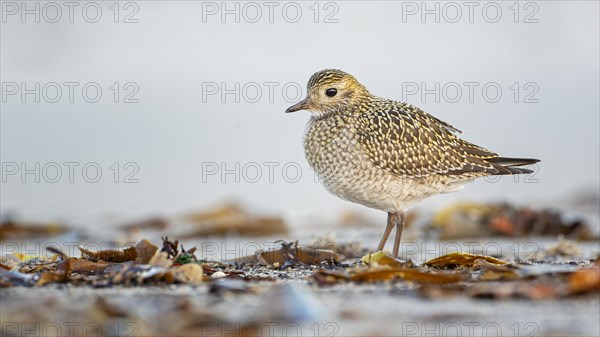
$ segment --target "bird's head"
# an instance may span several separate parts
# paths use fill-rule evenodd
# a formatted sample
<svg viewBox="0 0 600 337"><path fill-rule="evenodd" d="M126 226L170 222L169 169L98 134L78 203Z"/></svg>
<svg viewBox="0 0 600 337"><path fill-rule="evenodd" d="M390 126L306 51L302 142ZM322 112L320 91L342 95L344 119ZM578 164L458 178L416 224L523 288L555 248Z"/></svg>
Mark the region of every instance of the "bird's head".
<svg viewBox="0 0 600 337"><path fill-rule="evenodd" d="M302 110L309 110L313 116L320 117L334 113L345 111L362 100L370 95L366 88L361 84L351 75L340 70L334 69L326 69L313 74L309 80L307 86L307 97L303 100L292 106L287 109L286 113Z"/></svg>

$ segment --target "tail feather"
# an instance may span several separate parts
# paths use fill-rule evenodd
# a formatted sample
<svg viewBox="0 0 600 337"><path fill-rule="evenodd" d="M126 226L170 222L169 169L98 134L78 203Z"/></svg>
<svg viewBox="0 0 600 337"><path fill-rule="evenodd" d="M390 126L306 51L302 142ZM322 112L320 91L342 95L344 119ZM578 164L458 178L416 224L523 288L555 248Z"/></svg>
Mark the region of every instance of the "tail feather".
<svg viewBox="0 0 600 337"><path fill-rule="evenodd" d="M516 166L529 165L539 162L541 160L536 159L526 158L515 158L499 157L495 157L493 158L487 159L488 162L510 167L512 166Z"/></svg>
<svg viewBox="0 0 600 337"><path fill-rule="evenodd" d="M493 157L485 160L491 164L499 171L494 175L515 174L523 174L532 173L533 171L529 169L521 168L516 166L530 165L535 164L541 160L529 158L517 158L497 157Z"/></svg>

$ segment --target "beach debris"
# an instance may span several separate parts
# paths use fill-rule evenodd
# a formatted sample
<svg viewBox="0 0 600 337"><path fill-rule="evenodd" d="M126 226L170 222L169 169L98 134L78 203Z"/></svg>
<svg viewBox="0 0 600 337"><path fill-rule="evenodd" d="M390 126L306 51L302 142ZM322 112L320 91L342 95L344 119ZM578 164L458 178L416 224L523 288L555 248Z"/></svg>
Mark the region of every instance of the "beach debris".
<svg viewBox="0 0 600 337"><path fill-rule="evenodd" d="M135 248L137 255L136 261L142 263L148 263L156 254L159 248L146 239L141 239L135 246Z"/></svg>
<svg viewBox="0 0 600 337"><path fill-rule="evenodd" d="M443 284L460 282L464 280L466 275L456 272L437 272L424 269L414 268L395 268L383 266L379 266L377 267L365 268L361 270L354 270L350 276L350 280L356 282L381 281L385 281L394 279L418 283L428 283Z"/></svg>
<svg viewBox="0 0 600 337"><path fill-rule="evenodd" d="M352 282L379 282L395 280L396 281L404 281L416 283L423 283L444 284L460 282L465 280L465 274L461 274L456 272L437 272L425 269L411 268L397 268L379 265L379 266L357 268L347 271L335 271L323 269L316 270L313 274L313 279L320 285L332 285L341 281Z"/></svg>
<svg viewBox="0 0 600 337"><path fill-rule="evenodd" d="M569 297L600 293L600 260L556 263L532 260L517 262L509 262L490 256L456 252L437 257L421 264L396 259L383 252L367 254L349 264L340 263L340 256L335 250L319 248L321 244L304 247L297 242L276 241L280 246L231 261L204 261L197 258L195 246L187 250L177 241L164 236L161 249L149 241L142 238L137 244L118 250L101 250L94 252L81 248L81 257L72 257L52 246L47 249L54 255L43 257L21 254L12 254L2 257L0 265L0 287L24 286L31 287L59 283L66 283L96 287L161 285L210 283L209 293L219 295L256 292L255 282L261 280L271 282L301 275L321 286L332 286L342 283L404 283L423 297L437 297L466 295L475 298L491 298L495 299L514 298L540 299ZM315 314L303 304L296 303L294 292L302 294L303 290L282 288L283 297L290 296L284 304L304 307L305 313L294 312L293 308L279 308L273 312L274 319L301 319ZM570 241L561 239L557 244L543 252L547 255L574 256L579 254L576 246ZM98 302L108 311L118 315L118 310L110 307L108 303Z"/></svg>
<svg viewBox="0 0 600 337"><path fill-rule="evenodd" d="M538 261L543 261L563 259L571 259L582 256L582 250L575 241L565 239L562 235L559 235L557 243L544 249L543 251L535 253L530 259Z"/></svg>
<svg viewBox="0 0 600 337"><path fill-rule="evenodd" d="M65 271L75 272L80 274L89 275L99 275L105 273L107 268L112 264L104 261L98 261L96 262L85 259L70 257L60 262L56 265L56 269L61 271Z"/></svg>
<svg viewBox="0 0 600 337"><path fill-rule="evenodd" d="M456 269L461 267L465 267L469 268L478 265L483 265L478 261L483 261L487 265L493 265L500 266L509 264L509 262L505 261L489 256L466 253L467 252L454 252L429 260L423 264L426 266L442 269Z"/></svg>
<svg viewBox="0 0 600 337"><path fill-rule="evenodd" d="M30 286L34 285L39 277L39 275L35 274L30 274L22 273L18 271L12 271L1 268L0 271L0 287L23 286Z"/></svg>
<svg viewBox="0 0 600 337"><path fill-rule="evenodd" d="M109 249L96 251L92 251L87 249L82 246L78 246L81 253L83 259L96 262L97 261L101 261L119 263L129 261L134 261L137 257L136 247L127 247L123 249Z"/></svg>
<svg viewBox="0 0 600 337"><path fill-rule="evenodd" d="M335 252L338 254L341 261L348 259L359 258L369 253L369 249L363 246L363 244L360 240L345 242L337 242L334 234L327 234L322 236L317 237L313 243L309 247L309 248L330 250Z"/></svg>
<svg viewBox="0 0 600 337"><path fill-rule="evenodd" d="M593 266L585 268L580 269L571 273L568 277L567 289L569 294L579 294L596 293L600 293L600 263L596 262Z"/></svg>
<svg viewBox="0 0 600 337"><path fill-rule="evenodd" d="M163 230L169 227L169 222L167 219L160 217L151 217L143 220L127 223L126 223L118 227L128 232L134 232L144 230Z"/></svg>
<svg viewBox="0 0 600 337"><path fill-rule="evenodd" d="M101 261L117 263L132 261L136 261L142 263L148 263L158 250L158 247L154 245L145 239L141 239L135 246L131 246L120 249L116 249L100 250L95 252L87 249L81 246L78 247L81 252L83 258L92 261Z"/></svg>
<svg viewBox="0 0 600 337"><path fill-rule="evenodd" d="M362 263L344 271L333 271L324 269L320 269L314 272L313 277L317 283L322 285L329 284L333 284L339 281L364 282L377 282L395 280L399 280L417 283L428 283L443 284L460 282L466 279L467 274L460 272L453 271L451 272L437 271L430 269L425 266L417 266L411 261L402 262L390 256L383 252L379 252L372 254L368 254L361 259Z"/></svg>
<svg viewBox="0 0 600 337"><path fill-rule="evenodd" d="M552 298L574 296L582 294L600 293L600 264L597 260L591 267L587 263L582 266L570 264L515 264L489 256L457 252L444 255L430 260L420 265L416 265L410 261L400 261L382 252L363 256L360 263L342 270L332 270L321 268L314 271L313 280L320 286L329 286L344 282L407 282L417 286L421 295L427 297L439 297L462 294L466 291L471 297L500 299L509 298L525 298L534 300Z"/></svg>
<svg viewBox="0 0 600 337"><path fill-rule="evenodd" d="M70 257L58 249L51 246L46 249L55 254L49 258L41 257L29 257L22 255L16 255L11 258L5 256L2 261L21 261L16 265L10 267L6 265L0 269L0 285L4 287L17 285L26 286L40 286L51 283L67 282L88 284L96 286L108 286L114 284L121 284L128 285L186 283L191 284L200 282L208 278L204 274L202 265L193 257L193 249L187 251L183 250L174 257L163 251L159 252L158 247L147 240L143 239L133 246L118 250L100 250L96 253L79 246L82 258ZM193 258L185 264L174 264L175 260L183 254L187 254Z"/></svg>
<svg viewBox="0 0 600 337"><path fill-rule="evenodd" d="M439 230L441 239L476 238L495 236L521 237L526 236L552 236L563 235L568 238L582 240L592 239L592 233L588 225L581 220L565 220L559 211L552 209L537 210L527 207L519 207L505 203L488 204L469 202L461 202L449 206L436 213L430 223L429 227Z"/></svg>
<svg viewBox="0 0 600 337"><path fill-rule="evenodd" d="M17 267L7 269L8 265L0 269L0 287L21 286L40 286L51 283L60 283L67 282L70 269L68 262L64 270L57 270L55 267L58 260L56 256L50 258L42 257L33 257L23 258L23 262ZM66 255L61 251L53 247L48 247L48 250L64 258Z"/></svg>
<svg viewBox="0 0 600 337"><path fill-rule="evenodd" d="M214 272L209 276L213 279L218 279L223 278L227 276L223 271L218 271Z"/></svg>
<svg viewBox="0 0 600 337"><path fill-rule="evenodd" d="M184 265L175 266L169 270L170 277L172 277L176 282L188 284L193 283L197 283L202 282L205 278L202 266L198 264L193 263L183 264Z"/></svg>
<svg viewBox="0 0 600 337"><path fill-rule="evenodd" d="M468 293L472 296L478 298L491 298L495 299L516 298L524 298L534 300L543 299L560 298L583 295L596 294L600 294L600 264L596 262L590 266L580 267L576 265L547 264L537 265L521 265L519 270L517 279L511 277L509 282L478 282L468 289Z"/></svg>
<svg viewBox="0 0 600 337"><path fill-rule="evenodd" d="M339 254L329 249L325 249L306 247L302 247L298 245L298 241L288 242L281 240L274 242L280 244L282 248L265 251L257 250L254 255L240 257L230 262L251 264L270 265L282 269L291 267L297 264L308 265L336 264L340 262Z"/></svg>
<svg viewBox="0 0 600 337"><path fill-rule="evenodd" d="M288 229L282 217L276 216L269 216L255 215L247 211L237 204L225 204L214 209L206 211L191 213L184 216L186 222L185 231L178 236L183 239L198 237L234 235L245 236L279 235L288 233Z"/></svg>
<svg viewBox="0 0 600 337"><path fill-rule="evenodd" d="M400 268L413 267L414 263L411 261L402 261L391 256L384 252L380 251L372 254L367 254L361 258L361 262L362 262L368 265L380 265L392 267L396 268Z"/></svg>
<svg viewBox="0 0 600 337"><path fill-rule="evenodd" d="M153 256L152 258L148 263L148 265L166 268L169 268L174 265L174 261L168 257L168 254L164 252L160 252Z"/></svg>
<svg viewBox="0 0 600 337"><path fill-rule="evenodd" d="M44 238L63 234L71 230L64 225L56 222L42 223L23 222L17 221L8 218L1 221L0 226L0 241L9 240L19 240L32 239L42 237Z"/></svg>
<svg viewBox="0 0 600 337"><path fill-rule="evenodd" d="M167 253L169 258L173 258L177 256L179 254L178 245L179 247L179 242L178 240L172 241L167 238L169 237L164 237L163 239L161 236L162 242L163 240L163 245L161 249L161 252L165 252Z"/></svg>
<svg viewBox="0 0 600 337"><path fill-rule="evenodd" d="M154 216L142 220L124 224L119 226L120 229L130 234L142 231L162 231L169 229L176 234L179 239L184 239L213 236L227 236L231 235L244 236L261 236L285 234L289 232L284 219L280 216L255 214L247 210L240 205L235 203L225 203L205 210L196 211L174 217L168 217Z"/></svg>

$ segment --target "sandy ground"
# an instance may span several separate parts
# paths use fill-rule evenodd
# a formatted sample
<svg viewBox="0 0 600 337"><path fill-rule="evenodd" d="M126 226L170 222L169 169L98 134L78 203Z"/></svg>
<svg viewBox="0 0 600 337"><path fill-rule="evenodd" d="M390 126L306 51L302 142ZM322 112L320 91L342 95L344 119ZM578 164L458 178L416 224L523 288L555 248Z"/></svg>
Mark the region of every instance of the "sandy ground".
<svg viewBox="0 0 600 337"><path fill-rule="evenodd" d="M256 285L261 288L258 294L241 294L222 296L210 293L210 285L168 287L93 289L55 286L30 289L23 288L3 289L2 317L5 336L21 335L28 331L20 320L28 316L38 319L40 335L51 335L58 325L67 336L69 324L76 322L73 332L79 330L90 335L100 326L105 335L113 335L117 327L121 336L169 335L175 333L210 336L231 336L236 329L245 325L251 326L242 335L252 335L251 331L257 330L266 336L455 336L597 336L600 328L598 320L600 301L598 297L567 300L530 301L522 300L473 300L461 296L431 300L416 297L402 284L353 285L349 284L320 289L302 280L295 280ZM90 311L100 295L113 305L127 311L127 317L105 318L97 312L82 316L82 311ZM182 309L197 318L193 322L175 317ZM20 333L11 334L14 322L20 322L17 327Z"/></svg>
<svg viewBox="0 0 600 337"><path fill-rule="evenodd" d="M80 336L161 336L174 335L219 336L504 336L600 336L600 294L559 299L534 300L513 298L507 299L474 298L460 291L445 293L443 285L436 291L425 291L412 283L400 281L373 283L344 283L327 286L318 286L311 275L316 267L298 266L284 270L262 266L246 273L254 277L252 281L233 279L212 280L198 285L143 286L133 287L116 286L103 288L58 284L41 287L13 287L0 289L2 332L4 336ZM500 257L510 260L526 258L556 243L555 239L529 238L518 241L503 239L452 241L410 241L410 231L403 246L403 256L417 262L457 250L462 250ZM275 238L231 238L215 239L199 246L199 240L189 240L183 244L189 247L195 244L204 249L199 256L211 251L214 259L246 253L259 243L268 246ZM556 268L567 271L576 267L577 263L589 263L599 252L599 242L579 242L581 254L577 257L551 263L540 268ZM374 246L379 234L378 228L360 230L366 247ZM289 237L298 237L301 242L311 242L319 233L303 234L291 233ZM349 230L344 237L336 238L341 242L356 234Z"/></svg>

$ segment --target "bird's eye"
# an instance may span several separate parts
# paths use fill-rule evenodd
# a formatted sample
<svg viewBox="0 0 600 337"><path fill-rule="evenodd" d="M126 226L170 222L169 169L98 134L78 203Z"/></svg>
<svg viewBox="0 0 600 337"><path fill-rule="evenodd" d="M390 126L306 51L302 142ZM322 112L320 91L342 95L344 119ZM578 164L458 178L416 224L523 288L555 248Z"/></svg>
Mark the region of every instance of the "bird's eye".
<svg viewBox="0 0 600 337"><path fill-rule="evenodd" d="M337 93L337 89L335 88L330 88L326 90L325 94L329 97L334 97Z"/></svg>

